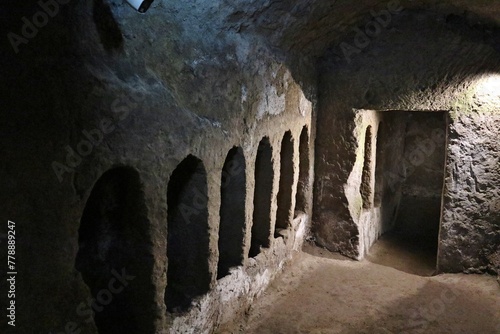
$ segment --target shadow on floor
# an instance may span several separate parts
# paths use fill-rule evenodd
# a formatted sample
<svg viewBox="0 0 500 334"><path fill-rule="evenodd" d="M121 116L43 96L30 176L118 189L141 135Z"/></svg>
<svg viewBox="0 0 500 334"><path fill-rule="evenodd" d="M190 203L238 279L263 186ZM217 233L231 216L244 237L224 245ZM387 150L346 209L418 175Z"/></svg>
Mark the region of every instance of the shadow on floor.
<svg viewBox="0 0 500 334"><path fill-rule="evenodd" d="M313 256L323 258L336 260L343 261L356 261L354 260L344 256L339 253L331 252L325 248L320 248L322 247L317 246L313 243L309 242L305 242L302 251Z"/></svg>
<svg viewBox="0 0 500 334"><path fill-rule="evenodd" d="M247 323L241 325L237 331L230 331L222 333L277 334L410 334L424 333L437 334L478 333L493 334L500 332L500 310L497 303L499 292L496 283L493 278L486 276L462 275L442 275L431 277L422 277L365 261L339 261L301 253L291 268L277 280L258 302L252 305Z"/></svg>
<svg viewBox="0 0 500 334"><path fill-rule="evenodd" d="M393 231L384 235L374 244L366 258L369 262L393 268L407 273L426 277L434 275L436 270L437 252L437 237L414 236L406 235L397 231Z"/></svg>

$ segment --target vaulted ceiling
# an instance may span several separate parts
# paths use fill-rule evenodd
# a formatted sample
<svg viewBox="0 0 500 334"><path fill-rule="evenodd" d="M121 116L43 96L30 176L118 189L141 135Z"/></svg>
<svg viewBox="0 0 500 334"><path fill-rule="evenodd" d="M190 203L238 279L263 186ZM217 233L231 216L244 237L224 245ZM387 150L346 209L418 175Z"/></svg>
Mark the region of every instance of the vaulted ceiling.
<svg viewBox="0 0 500 334"><path fill-rule="evenodd" d="M361 0L357 1L343 0L321 0L287 1L271 0L263 1L259 0L233 5L233 13L227 17L227 22L239 31L252 30L266 36L271 44L285 51L297 51L315 56L322 55L330 45L343 39L346 35L350 34L353 27L364 24L373 19L372 13L377 13L390 7L397 8L401 11L428 11L440 14L452 20L458 20L472 27L488 30L492 34L500 24L500 1L493 0L418 0ZM497 34L497 41L500 45L500 38Z"/></svg>

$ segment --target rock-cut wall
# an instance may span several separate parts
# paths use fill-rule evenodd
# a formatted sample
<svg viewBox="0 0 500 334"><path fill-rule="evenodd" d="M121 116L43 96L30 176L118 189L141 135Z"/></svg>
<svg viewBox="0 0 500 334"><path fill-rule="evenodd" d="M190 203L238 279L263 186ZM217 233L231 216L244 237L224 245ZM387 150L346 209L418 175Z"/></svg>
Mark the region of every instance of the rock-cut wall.
<svg viewBox="0 0 500 334"><path fill-rule="evenodd" d="M380 119L375 115L388 111L445 111L448 115L444 190L440 227L438 258L438 270L449 272L498 272L497 262L500 233L498 214L499 192L499 145L497 139L500 102L500 57L499 50L489 37L491 30L479 25L473 26L464 18L445 13L406 9L393 16L391 25L370 38L369 45L355 52L345 45L362 42L362 36L356 35L354 41L347 39L332 46L322 65L316 148L315 208L313 230L319 243L333 251L337 251L354 258L362 258L385 227L372 226L381 217L379 208L367 209L362 206L363 167L366 129L370 125L375 131ZM400 182L412 181L403 174Z"/></svg>
<svg viewBox="0 0 500 334"><path fill-rule="evenodd" d="M312 200L315 87L308 86L257 36L243 33L228 19L234 8L220 1L155 1L147 13L142 16L121 0L60 1L59 13L27 43L21 43L17 54L11 45L2 45L2 99L0 128L2 152L9 152L0 164L2 216L17 223L19 268L18 323L20 332L151 333L207 333L244 312L300 248L309 228ZM31 17L41 10L36 1L29 1L20 6L15 2L0 5L12 14L1 25L14 32L22 31L22 16ZM269 144L265 181L267 194L255 192L256 178L264 177L255 171L261 141ZM259 222L265 241L255 242L253 211L261 197L267 213ZM287 140L286 182L280 182L282 138ZM282 218L280 231L274 231L278 209ZM300 213L294 214L296 198L301 198ZM277 202L278 193L286 206L283 210ZM301 194L296 195L301 170ZM239 192L233 196L225 191L230 188ZM250 254L251 244L258 245ZM5 279L0 285L4 292Z"/></svg>

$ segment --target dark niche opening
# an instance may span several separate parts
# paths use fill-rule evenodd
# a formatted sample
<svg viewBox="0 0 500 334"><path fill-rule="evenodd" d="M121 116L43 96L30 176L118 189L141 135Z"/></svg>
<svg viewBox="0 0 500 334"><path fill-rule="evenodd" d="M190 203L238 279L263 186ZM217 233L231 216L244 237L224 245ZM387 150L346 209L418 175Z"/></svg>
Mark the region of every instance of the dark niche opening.
<svg viewBox="0 0 500 334"><path fill-rule="evenodd" d="M309 170L310 166L309 151L309 136L307 127L304 127L302 131L300 136L299 151L299 176L297 188L296 199L296 206L295 210L298 211L305 212L307 204L307 194L309 190Z"/></svg>
<svg viewBox="0 0 500 334"><path fill-rule="evenodd" d="M127 167L119 167L104 173L92 190L82 215L79 233L79 249L76 259L75 268L82 273L83 279L90 289L95 305L94 320L99 333L133 333L154 331L154 311L155 288L152 282L154 260L152 254L152 243L150 239L150 225L139 175L134 169Z"/></svg>
<svg viewBox="0 0 500 334"><path fill-rule="evenodd" d="M195 298L209 292L211 277L209 266L209 234L207 202L208 198L207 176L202 160L190 155L179 164L172 174L168 185L167 196L168 209L167 248L168 265L167 276L167 285L165 295L165 301L168 311L172 313L187 311Z"/></svg>
<svg viewBox="0 0 500 334"><path fill-rule="evenodd" d="M277 197L277 204L278 204L276 221L275 232L275 237L278 237L280 229L286 229L291 225L292 213L292 200L294 176L294 141L291 132L287 130L282 140L280 156L280 172L279 191Z"/></svg>
<svg viewBox="0 0 500 334"><path fill-rule="evenodd" d="M274 174L272 158L272 149L268 137L264 137L259 144L255 167L255 179L254 202L253 222L252 227L251 245L249 253L249 257L254 257L260 253L261 247L268 248L270 244L270 236L271 206Z"/></svg>
<svg viewBox="0 0 500 334"><path fill-rule="evenodd" d="M218 242L219 254L218 271L217 278L221 278L229 274L229 268L241 265L243 260L243 252L245 225L246 182L246 176L245 159L243 151L240 147L236 147L229 151L223 167L221 178L221 196L220 219L219 238Z"/></svg>
<svg viewBox="0 0 500 334"><path fill-rule="evenodd" d="M372 135L371 126L368 126L366 130L365 136L364 157L364 162L362 174L362 181L360 190L363 202L363 209L369 209L372 205L371 201L372 193L372 187L371 183L372 177Z"/></svg>

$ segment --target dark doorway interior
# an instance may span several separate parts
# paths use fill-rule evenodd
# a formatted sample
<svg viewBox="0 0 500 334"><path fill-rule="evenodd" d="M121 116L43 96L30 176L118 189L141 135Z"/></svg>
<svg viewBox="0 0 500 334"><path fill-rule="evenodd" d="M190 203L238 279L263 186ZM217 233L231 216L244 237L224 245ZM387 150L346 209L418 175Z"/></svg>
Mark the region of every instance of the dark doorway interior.
<svg viewBox="0 0 500 334"><path fill-rule="evenodd" d="M385 112L382 116L377 138L376 196L375 205L380 206L384 234L371 251L370 259L375 262L392 266L404 271L422 275L433 275L436 265L443 190L446 147L446 112Z"/></svg>

